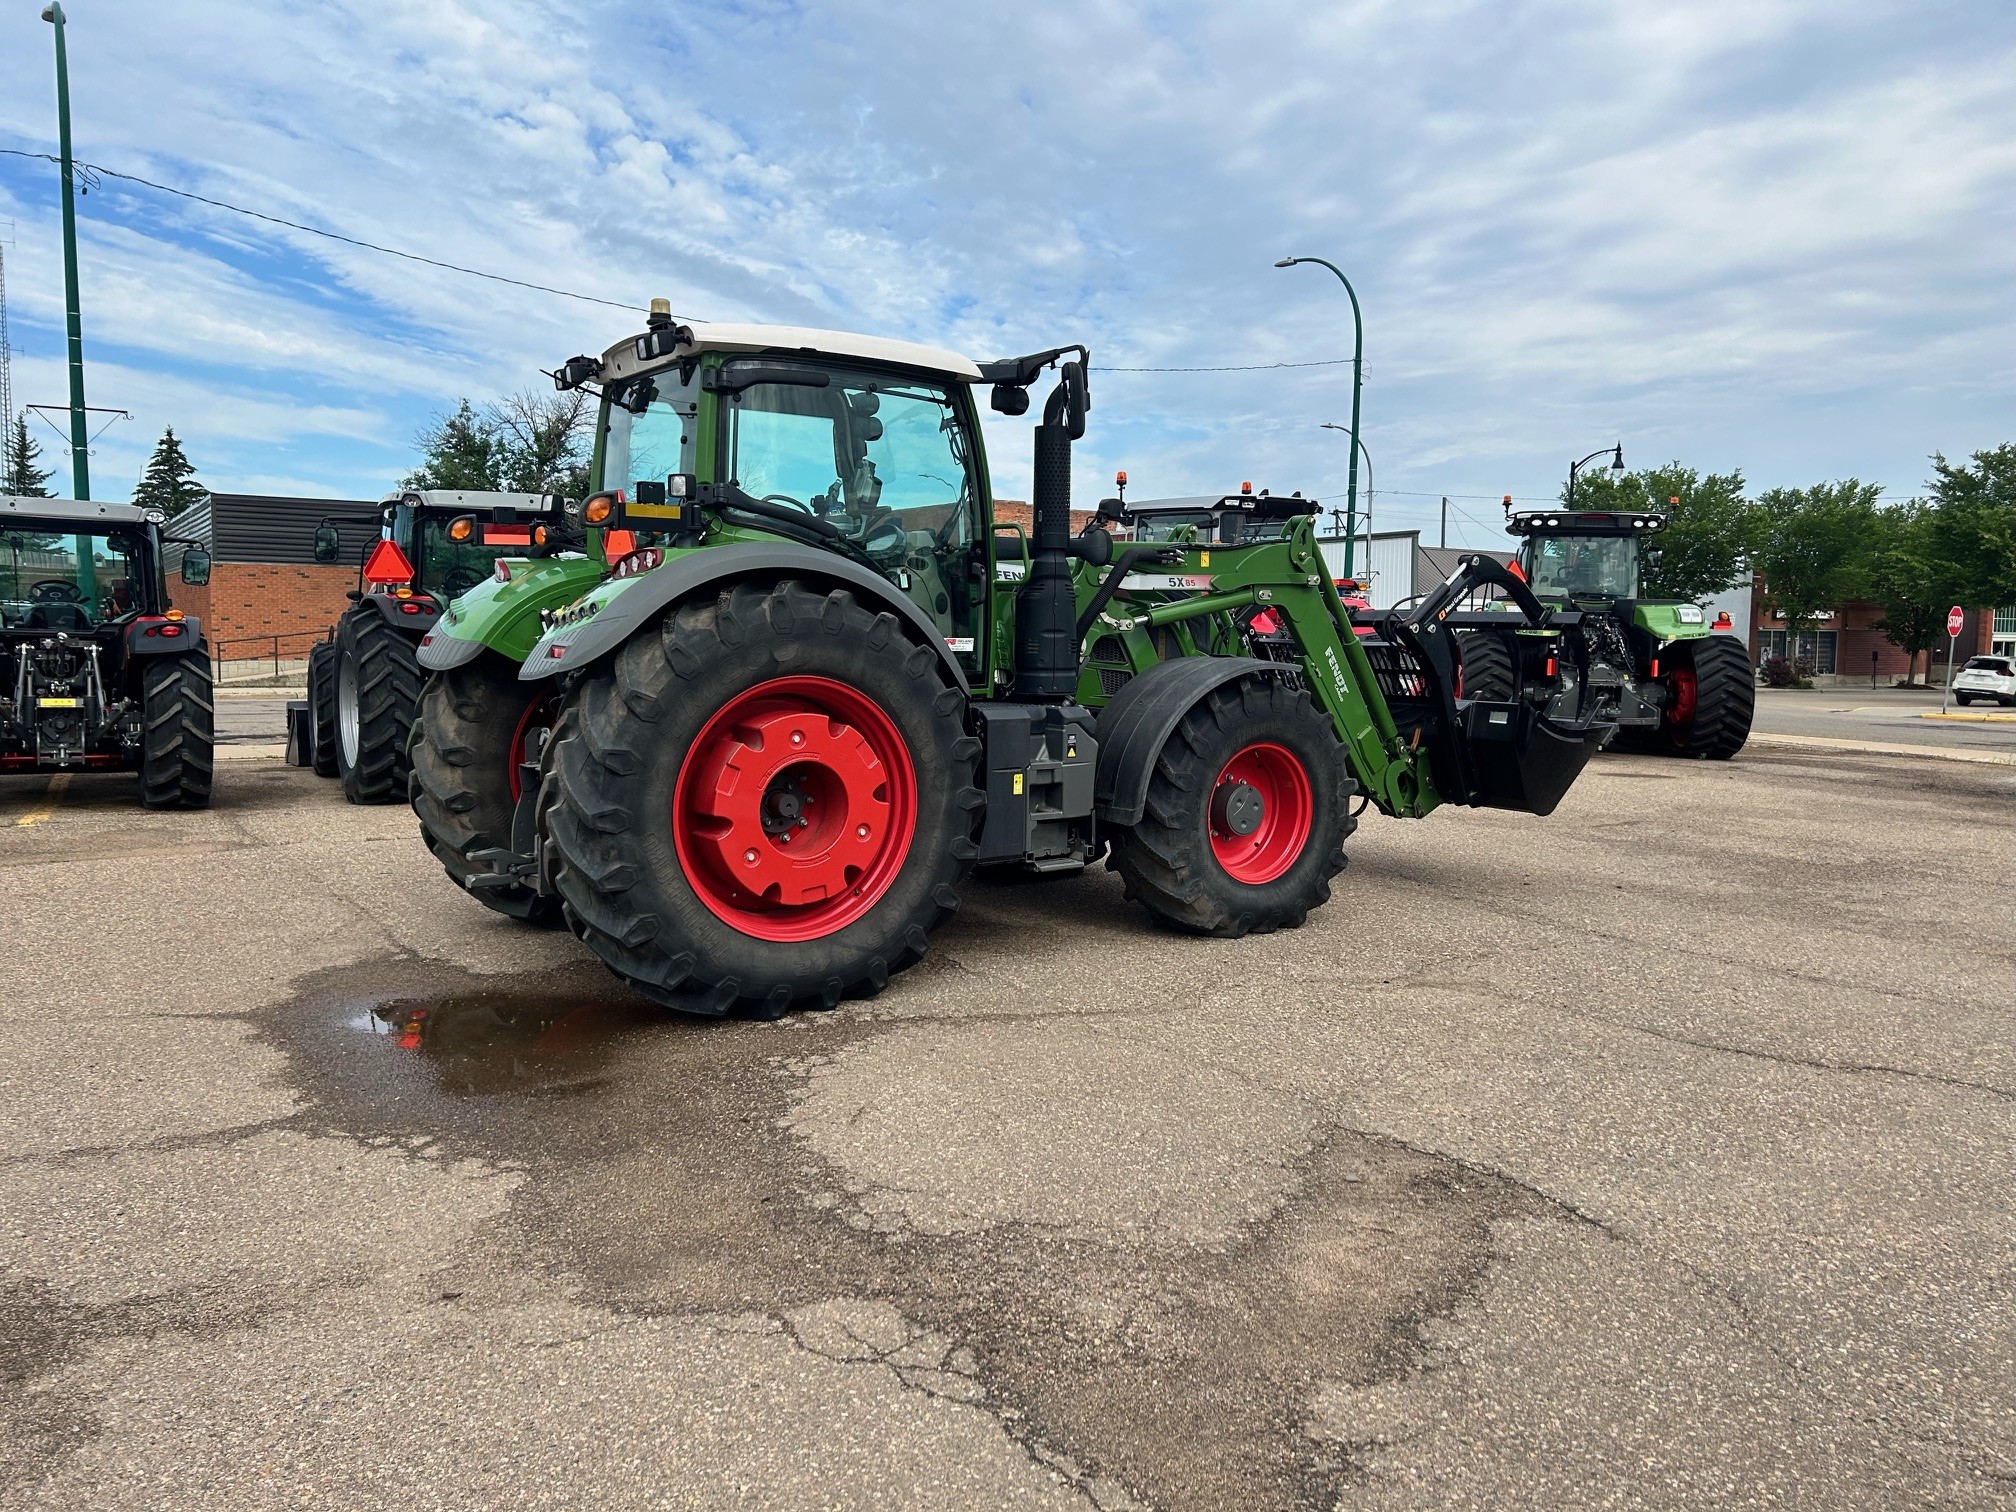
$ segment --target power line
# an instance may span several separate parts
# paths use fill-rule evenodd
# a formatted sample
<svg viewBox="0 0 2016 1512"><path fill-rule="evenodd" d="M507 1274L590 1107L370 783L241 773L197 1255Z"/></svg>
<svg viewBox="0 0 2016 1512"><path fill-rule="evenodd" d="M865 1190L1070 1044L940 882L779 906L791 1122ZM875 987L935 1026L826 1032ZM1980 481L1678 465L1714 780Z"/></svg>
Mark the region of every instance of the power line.
<svg viewBox="0 0 2016 1512"><path fill-rule="evenodd" d="M73 161L73 167L91 176L134 183L160 192L359 248L490 281L620 309L644 310L639 306L469 268L297 222L96 165ZM54 155L12 149L0 149L6 155L61 164Z"/></svg>
<svg viewBox="0 0 2016 1512"><path fill-rule="evenodd" d="M1201 373L1234 372L1323 367L1349 364L1355 359L1341 358L1311 361L1223 366L1146 367L1093 365L1096 371L1139 373Z"/></svg>

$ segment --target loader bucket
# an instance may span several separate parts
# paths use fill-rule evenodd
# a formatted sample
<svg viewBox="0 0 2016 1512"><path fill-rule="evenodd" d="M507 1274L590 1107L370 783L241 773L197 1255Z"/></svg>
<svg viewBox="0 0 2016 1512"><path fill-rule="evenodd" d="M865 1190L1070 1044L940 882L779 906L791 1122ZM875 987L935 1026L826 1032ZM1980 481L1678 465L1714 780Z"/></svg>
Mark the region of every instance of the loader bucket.
<svg viewBox="0 0 2016 1512"><path fill-rule="evenodd" d="M1577 724L1557 720L1528 704L1480 701L1459 702L1476 806L1522 811L1542 816L1550 814L1615 727L1614 723L1585 720Z"/></svg>

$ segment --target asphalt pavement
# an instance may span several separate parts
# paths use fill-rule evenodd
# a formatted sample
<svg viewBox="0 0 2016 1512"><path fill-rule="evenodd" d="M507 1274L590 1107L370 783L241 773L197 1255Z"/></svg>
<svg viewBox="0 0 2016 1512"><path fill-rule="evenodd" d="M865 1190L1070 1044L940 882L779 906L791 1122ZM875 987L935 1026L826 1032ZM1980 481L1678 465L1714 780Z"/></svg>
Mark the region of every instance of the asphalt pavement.
<svg viewBox="0 0 2016 1512"><path fill-rule="evenodd" d="M248 753L224 762L212 811L144 814L126 777L0 778L8 988L0 997L0 1505L31 1507L1089 1506L1406 1508L2007 1505L2016 1479L2010 866L2016 770L1761 744L1727 765L1606 756L1549 819L1469 811L1364 823L1332 901L1299 930L1228 943L1160 933L1103 872L1041 885L975 884L923 963L874 999L768 1024L681 1021L632 998L569 937L493 917L444 881L402 810L346 808L333 784Z"/></svg>
<svg viewBox="0 0 2016 1512"><path fill-rule="evenodd" d="M2016 711L1978 704L1966 709L1949 703L1947 718L1937 717L1943 699L1939 689L1868 688L1851 685L1807 690L1759 689L1753 731L1760 734L1959 749L1963 751L2016 753Z"/></svg>

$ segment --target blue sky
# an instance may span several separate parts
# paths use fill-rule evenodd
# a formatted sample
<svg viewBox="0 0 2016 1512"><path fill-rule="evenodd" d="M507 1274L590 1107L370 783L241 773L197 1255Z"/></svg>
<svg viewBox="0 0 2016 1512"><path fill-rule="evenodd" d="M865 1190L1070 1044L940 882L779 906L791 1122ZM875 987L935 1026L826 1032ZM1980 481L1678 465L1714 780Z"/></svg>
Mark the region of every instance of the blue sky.
<svg viewBox="0 0 2016 1512"><path fill-rule="evenodd" d="M1282 254L1325 255L1351 273L1367 312L1365 438L1376 465L1380 525L1434 528L1439 494L1456 496L1451 539L1486 545L1498 495L1552 496L1570 459L1621 436L1628 460L1742 469L1755 488L1854 475L1912 494L1936 449L1958 455L2016 438L2016 34L2007 3L1385 3L788 4L628 5L480 0L75 1L68 31L79 158L439 258L636 304L664 294L683 315L839 327L941 343L982 358L1082 339L1108 366L1187 367L1348 357L1349 307L1328 273L1270 266ZM543 381L534 369L630 333L623 312L427 269L107 181L80 203L89 402L131 410L93 449L95 493L123 497L164 425L173 425L214 489L375 495L412 463L412 434L440 407ZM1217 374L1099 372L1075 487L1095 499L1123 466L1141 498L1255 483L1341 496L1346 442L1319 422L1349 420L1348 366ZM0 156L0 204L19 401L63 402L61 278L53 168ZM0 15L0 147L54 150L51 30L20 0ZM989 451L1004 494L1027 488L1027 423L993 423Z"/></svg>

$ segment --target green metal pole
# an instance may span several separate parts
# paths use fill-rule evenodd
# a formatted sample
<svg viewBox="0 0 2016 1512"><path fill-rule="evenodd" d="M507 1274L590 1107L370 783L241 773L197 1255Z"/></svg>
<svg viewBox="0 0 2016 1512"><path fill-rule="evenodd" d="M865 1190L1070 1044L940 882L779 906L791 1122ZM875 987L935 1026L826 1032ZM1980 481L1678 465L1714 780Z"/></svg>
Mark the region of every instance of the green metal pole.
<svg viewBox="0 0 2016 1512"><path fill-rule="evenodd" d="M88 451L89 437L84 385L74 197L74 180L65 35L66 18L59 3L52 3L40 14L54 26L61 188L62 229L65 275L72 463L74 498L89 499Z"/></svg>
<svg viewBox="0 0 2016 1512"><path fill-rule="evenodd" d="M1343 285L1349 297L1354 317L1353 398L1350 430L1355 443L1360 435L1360 410L1362 391L1363 330L1361 309L1354 288L1339 268L1323 258L1299 257L1277 260L1276 267L1286 267L1305 262L1317 264L1331 271ZM1344 569L1346 578L1355 578L1355 543L1358 460L1358 448L1355 444L1351 450L1347 500L1347 522Z"/></svg>
<svg viewBox="0 0 2016 1512"><path fill-rule="evenodd" d="M54 0L40 15L54 26L61 188L62 229L66 285L66 306L73 496L80 501L90 499L88 460L88 418L84 390L78 269L76 250L74 188L65 31L66 18L59 3ZM77 587L94 616L98 610L92 536L79 536L74 539Z"/></svg>

